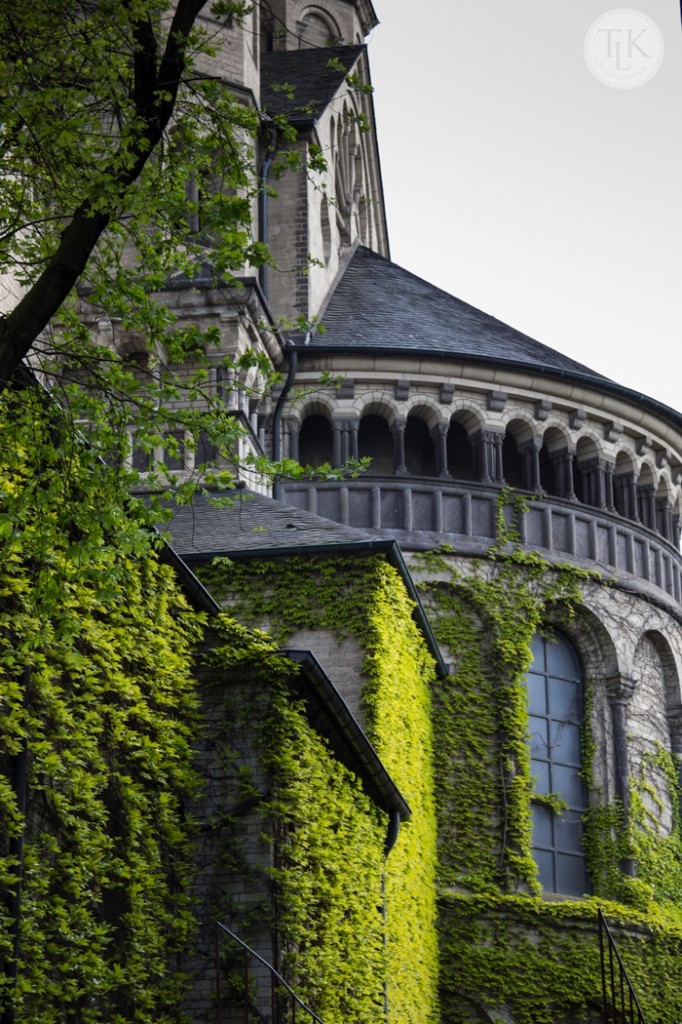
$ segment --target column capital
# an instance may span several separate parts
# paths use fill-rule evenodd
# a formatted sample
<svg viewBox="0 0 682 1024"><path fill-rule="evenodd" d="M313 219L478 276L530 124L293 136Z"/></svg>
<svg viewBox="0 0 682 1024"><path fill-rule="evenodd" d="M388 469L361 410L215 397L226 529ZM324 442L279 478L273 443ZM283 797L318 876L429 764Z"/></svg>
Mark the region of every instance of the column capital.
<svg viewBox="0 0 682 1024"><path fill-rule="evenodd" d="M610 704L628 704L636 690L638 679L629 677L619 674L606 678L606 696Z"/></svg>

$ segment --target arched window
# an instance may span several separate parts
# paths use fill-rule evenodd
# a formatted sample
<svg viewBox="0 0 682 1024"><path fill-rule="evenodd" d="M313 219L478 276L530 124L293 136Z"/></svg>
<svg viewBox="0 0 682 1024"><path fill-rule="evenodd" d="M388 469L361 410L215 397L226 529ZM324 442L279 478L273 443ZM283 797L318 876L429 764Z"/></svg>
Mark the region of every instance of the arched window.
<svg viewBox="0 0 682 1024"><path fill-rule="evenodd" d="M537 799L533 801L533 855L538 867L539 880L546 891L578 896L588 892L586 864L582 844L582 817L586 807L585 787L581 777L581 732L583 705L582 672L574 650L566 638L556 631L535 635L532 645L533 661L527 676L531 757L531 773L535 780ZM557 801L562 801L563 809L557 809Z"/></svg>

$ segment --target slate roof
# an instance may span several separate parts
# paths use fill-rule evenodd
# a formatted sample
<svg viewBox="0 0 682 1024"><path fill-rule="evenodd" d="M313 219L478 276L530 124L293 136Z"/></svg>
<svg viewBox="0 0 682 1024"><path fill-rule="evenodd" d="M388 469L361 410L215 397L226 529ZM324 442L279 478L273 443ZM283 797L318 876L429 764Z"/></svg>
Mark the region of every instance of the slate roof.
<svg viewBox="0 0 682 1024"><path fill-rule="evenodd" d="M261 59L261 103L266 113L272 116L282 115L298 127L312 126L324 111L365 49L364 45L322 48L264 53ZM330 61L339 61L346 71L329 66ZM286 85L291 89L280 88Z"/></svg>
<svg viewBox="0 0 682 1024"><path fill-rule="evenodd" d="M555 372L568 371L606 381L605 377L427 282L361 245L356 249L321 318L327 332L314 335L309 344L310 350L339 349L404 349L412 352L527 365L532 368L542 367Z"/></svg>
<svg viewBox="0 0 682 1024"><path fill-rule="evenodd" d="M249 491L233 491L228 494L234 504L228 507L218 507L205 496L197 496L191 506L177 508L170 523L160 528L169 532L174 551L184 559L206 557L219 553L234 554L281 549L284 555L288 549L367 543L381 538L336 523L300 509Z"/></svg>

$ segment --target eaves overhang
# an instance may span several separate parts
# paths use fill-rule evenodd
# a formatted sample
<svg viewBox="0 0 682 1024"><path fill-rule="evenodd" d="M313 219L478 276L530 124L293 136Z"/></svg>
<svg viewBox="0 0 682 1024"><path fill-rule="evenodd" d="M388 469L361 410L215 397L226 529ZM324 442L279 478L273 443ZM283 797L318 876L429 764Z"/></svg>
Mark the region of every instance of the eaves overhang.
<svg viewBox="0 0 682 1024"><path fill-rule="evenodd" d="M666 420L682 433L682 414L669 406L640 392L602 376L595 376L572 369L547 366L537 363L531 364L524 360L451 351L446 349L393 346L352 346L316 344L309 345L301 344L302 335L298 337L290 336L299 357L310 358L327 355L344 355L351 358L359 356L385 356L395 358L413 359L417 357L438 359L496 367L505 367L530 374L560 381L569 381L596 391L601 391L626 400L636 406L640 406Z"/></svg>
<svg viewBox="0 0 682 1024"><path fill-rule="evenodd" d="M309 719L315 731L325 736L338 759L354 772L361 779L364 789L378 807L390 814L399 814L401 821L407 821L411 815L409 806L368 738L353 716L345 701L312 653L306 650L283 649L279 653L300 666L300 675L294 677L290 685L300 692L306 701Z"/></svg>

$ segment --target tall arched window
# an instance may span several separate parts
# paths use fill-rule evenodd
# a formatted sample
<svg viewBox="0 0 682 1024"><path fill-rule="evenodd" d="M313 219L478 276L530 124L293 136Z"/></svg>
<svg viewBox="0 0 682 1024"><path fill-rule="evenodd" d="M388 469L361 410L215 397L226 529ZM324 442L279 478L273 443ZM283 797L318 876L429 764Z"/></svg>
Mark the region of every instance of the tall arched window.
<svg viewBox="0 0 682 1024"><path fill-rule="evenodd" d="M532 643L533 661L527 676L531 754L531 773L534 777L537 799L533 801L533 855L538 867L539 880L546 891L578 896L588 892L588 880L582 842L583 832L582 817L586 807L585 787L581 775L581 732L583 708L583 688L582 673L576 654L567 639L557 631L535 635ZM563 810L556 809L557 798L564 804Z"/></svg>

